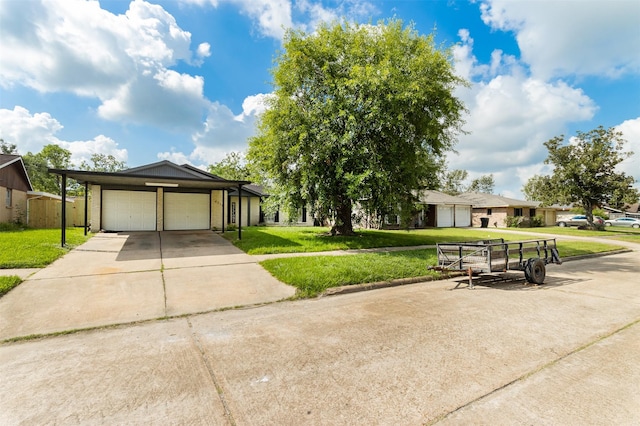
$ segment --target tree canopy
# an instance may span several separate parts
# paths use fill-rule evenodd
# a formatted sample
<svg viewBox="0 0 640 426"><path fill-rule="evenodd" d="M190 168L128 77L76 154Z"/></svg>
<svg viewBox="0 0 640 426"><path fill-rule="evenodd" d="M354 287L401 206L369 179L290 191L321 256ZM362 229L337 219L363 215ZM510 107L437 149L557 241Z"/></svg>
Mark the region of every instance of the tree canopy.
<svg viewBox="0 0 640 426"><path fill-rule="evenodd" d="M412 206L417 189L437 187L436 175L444 153L453 147L456 134L461 131L463 103L452 94L456 88L467 83L453 73L449 51L435 47L433 36L419 35L411 24L405 28L400 20L393 20L373 26L347 23L324 24L313 35L290 29L286 34L282 50L272 71L274 92L267 109L260 119L257 136L250 140L248 159L258 167L290 210L309 205L314 213L333 219L332 233L349 234L353 232L352 215L356 202L368 212L380 215L401 206Z"/></svg>
<svg viewBox="0 0 640 426"><path fill-rule="evenodd" d="M467 188L467 192L474 192L490 194L493 193L495 185L493 174L485 175L480 177L473 180Z"/></svg>
<svg viewBox="0 0 640 426"><path fill-rule="evenodd" d="M61 177L48 173L48 168L66 169L71 166L71 152L55 144L45 145L39 153L33 154L30 152L23 156L24 163L30 178L32 185L36 191L40 191L61 195Z"/></svg>
<svg viewBox="0 0 640 426"><path fill-rule="evenodd" d="M549 177L537 175L531 178L522 190L529 196L537 198L545 204L578 204L584 209L589 225L593 228L593 208L622 200L632 203L638 200L638 191L632 186L635 182L634 178L616 170L616 166L633 153L624 151L625 141L621 133L612 128L606 129L601 126L586 133L578 131L576 137L567 142L563 135L551 139L543 144L548 148L548 157L544 162L554 166L553 174Z"/></svg>
<svg viewBox="0 0 640 426"><path fill-rule="evenodd" d="M117 172L123 170L127 168L126 162L117 160L114 156L110 154L95 153L91 155L91 164L85 161L81 162L80 169L82 170L86 170L102 172Z"/></svg>
<svg viewBox="0 0 640 426"><path fill-rule="evenodd" d="M477 192L490 194L493 193L495 185L493 174L483 175L478 178L472 180L470 184L466 185L464 183L468 177L468 171L460 169L455 169L450 171L443 170L441 180L441 185L440 190L450 195L458 195L464 192Z"/></svg>
<svg viewBox="0 0 640 426"><path fill-rule="evenodd" d="M242 153L238 152L230 152L219 162L209 165L208 172L223 178L231 180L250 180L250 172Z"/></svg>
<svg viewBox="0 0 640 426"><path fill-rule="evenodd" d="M11 144L4 141L4 139L0 138L0 153L3 154L17 154L17 147L15 144Z"/></svg>

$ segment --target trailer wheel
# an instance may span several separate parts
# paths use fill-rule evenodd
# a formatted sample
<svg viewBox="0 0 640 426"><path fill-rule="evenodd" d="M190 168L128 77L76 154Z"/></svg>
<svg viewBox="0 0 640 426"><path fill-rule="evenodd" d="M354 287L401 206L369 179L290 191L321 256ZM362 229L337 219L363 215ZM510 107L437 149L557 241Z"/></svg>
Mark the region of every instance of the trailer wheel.
<svg viewBox="0 0 640 426"><path fill-rule="evenodd" d="M524 269L525 277L528 282L536 284L543 284L546 274L546 269L545 264L543 260L538 258L532 258L527 261Z"/></svg>

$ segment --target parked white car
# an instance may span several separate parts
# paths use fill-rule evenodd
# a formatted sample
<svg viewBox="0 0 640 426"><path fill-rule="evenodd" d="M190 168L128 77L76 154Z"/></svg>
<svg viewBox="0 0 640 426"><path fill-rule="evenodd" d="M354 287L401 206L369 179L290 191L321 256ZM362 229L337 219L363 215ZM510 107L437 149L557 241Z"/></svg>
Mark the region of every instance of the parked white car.
<svg viewBox="0 0 640 426"><path fill-rule="evenodd" d="M571 217L559 219L556 223L556 225L561 227L572 226L581 226L587 224L587 219L586 215L576 215ZM593 221L594 225L603 225L605 221L598 216L593 216Z"/></svg>
<svg viewBox="0 0 640 426"><path fill-rule="evenodd" d="M616 219L606 220L605 222L605 226L618 226L625 227L640 228L640 219L629 217L621 217Z"/></svg>

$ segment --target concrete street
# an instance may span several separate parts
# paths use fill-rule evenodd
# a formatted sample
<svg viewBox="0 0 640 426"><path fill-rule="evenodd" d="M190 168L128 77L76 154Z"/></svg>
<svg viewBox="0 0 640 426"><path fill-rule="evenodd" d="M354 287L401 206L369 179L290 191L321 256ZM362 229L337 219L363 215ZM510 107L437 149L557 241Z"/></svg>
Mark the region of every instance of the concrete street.
<svg viewBox="0 0 640 426"><path fill-rule="evenodd" d="M309 300L279 302L266 305L129 324L0 345L0 424L232 424L241 425L358 424L409 425L432 424L503 424L630 425L640 423L640 263L638 251L615 255L569 262L548 268L544 286L525 285L521 280L454 289L456 280L438 281ZM128 277L102 291L99 283L79 281L66 296L91 290L108 299L114 291L130 317L135 298L154 295L143 290L136 297L135 286L154 286L155 259L135 255L149 270L128 271L128 262L117 262L116 248L105 253L105 268L120 268L111 275ZM203 301L180 301L180 293L172 296L168 284L166 306L138 312L141 317L201 308ZM6 303L13 291L0 300L0 316L4 336L27 332L16 324ZM63 288L46 268L25 283L29 297L37 293L37 286ZM70 305L50 291L50 311L74 318ZM182 284L199 293L198 298L215 304L215 294L202 284L188 279ZM92 271L88 261L78 258L67 282L74 282ZM180 259L178 250L167 258L187 272L193 258ZM208 265L211 286L231 277ZM25 302L18 320L28 322L29 305ZM255 265L238 253L238 267ZM39 302L31 310L37 317L46 304ZM89 315L89 307L78 306L78 317ZM65 321L53 327L43 323L39 330L57 330ZM85 323L96 324L106 320L95 318ZM31 324L27 331L40 332ZM207 255L215 263L213 250ZM92 252L85 248L80 257Z"/></svg>

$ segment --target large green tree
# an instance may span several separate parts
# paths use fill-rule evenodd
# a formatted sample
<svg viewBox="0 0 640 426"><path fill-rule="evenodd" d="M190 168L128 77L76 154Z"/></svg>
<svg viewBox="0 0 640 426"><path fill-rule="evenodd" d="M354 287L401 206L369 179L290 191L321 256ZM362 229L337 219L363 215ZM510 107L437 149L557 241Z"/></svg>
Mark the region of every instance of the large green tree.
<svg viewBox="0 0 640 426"><path fill-rule="evenodd" d="M441 185L440 189L444 192L450 195L457 195L465 191L464 182L468 177L468 171L460 169L455 169L450 171L443 170L443 174L441 180Z"/></svg>
<svg viewBox="0 0 640 426"><path fill-rule="evenodd" d="M553 174L547 178L540 176L535 176L526 184L524 189L540 198L543 203L549 205L554 203L579 205L584 209L589 226L593 227L593 209L616 200L638 201L638 192L632 185L636 182L633 177L616 170L616 166L633 154L624 150L625 141L621 133L612 128L606 129L601 126L586 133L578 131L576 137L567 142L562 134L544 143L549 152L545 163L554 165Z"/></svg>
<svg viewBox="0 0 640 426"><path fill-rule="evenodd" d="M55 144L45 145L39 153L33 154L30 152L23 156L24 163L30 178L32 185L36 191L41 191L61 195L61 176L48 173L48 168L65 169L71 168L71 152Z"/></svg>
<svg viewBox="0 0 640 426"><path fill-rule="evenodd" d="M483 175L480 177L473 180L467 188L467 192L473 192L491 194L493 193L495 185L495 181L492 173L488 175Z"/></svg>
<svg viewBox="0 0 640 426"><path fill-rule="evenodd" d="M540 201L543 205L547 204L542 200L551 198L553 202L553 197L550 197L551 193L551 177L547 175L534 175L526 182L522 189L523 194L525 195L525 199L529 201Z"/></svg>
<svg viewBox="0 0 640 426"><path fill-rule="evenodd" d="M17 146L15 144L11 144L4 141L4 139L0 138L0 153L3 154L18 154L17 150Z"/></svg>
<svg viewBox="0 0 640 426"><path fill-rule="evenodd" d="M250 172L243 155L239 152L230 152L219 162L209 165L208 172L226 179L233 180L250 180Z"/></svg>
<svg viewBox="0 0 640 426"><path fill-rule="evenodd" d="M290 29L286 34L282 50L272 71L274 94L259 122L258 133L250 142L248 157L264 174L290 209L310 204L315 214L333 219L332 234L352 234L353 207L357 203L370 212L380 213L401 206L411 208L417 189L437 186L436 172L442 155L454 145L455 136L461 129L464 104L452 94L457 87L467 83L454 74L449 51L435 46L433 36L419 35L413 26L404 27L401 21L393 20L373 26L347 23L324 24L312 34Z"/></svg>
<svg viewBox="0 0 640 426"><path fill-rule="evenodd" d="M110 154L95 153L90 156L91 163L85 162L87 161L82 161L80 168L82 170L86 170L102 172L117 172L123 170L127 168L126 162L117 160L114 156Z"/></svg>

